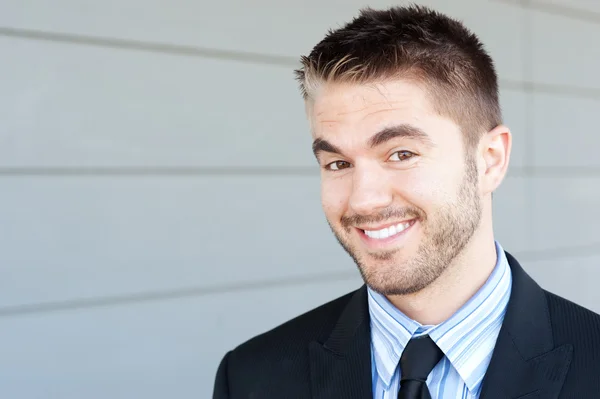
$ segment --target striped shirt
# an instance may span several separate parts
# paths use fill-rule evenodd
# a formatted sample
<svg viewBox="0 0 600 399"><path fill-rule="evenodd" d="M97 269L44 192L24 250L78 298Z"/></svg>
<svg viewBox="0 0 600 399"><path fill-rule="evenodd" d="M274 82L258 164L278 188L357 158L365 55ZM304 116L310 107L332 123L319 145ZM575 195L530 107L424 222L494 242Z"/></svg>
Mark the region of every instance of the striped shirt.
<svg viewBox="0 0 600 399"><path fill-rule="evenodd" d="M432 399L478 399L480 392L483 378L487 370L503 320L511 289L512 281L509 265L502 247L496 241L497 263L492 273L483 287L449 319L438 325L422 325L406 316L396 308L382 295L368 289L368 300L371 323L371 340L373 395L374 399L396 399L399 388L399 361L404 348L412 337L429 334L445 355L432 371L427 380Z"/></svg>

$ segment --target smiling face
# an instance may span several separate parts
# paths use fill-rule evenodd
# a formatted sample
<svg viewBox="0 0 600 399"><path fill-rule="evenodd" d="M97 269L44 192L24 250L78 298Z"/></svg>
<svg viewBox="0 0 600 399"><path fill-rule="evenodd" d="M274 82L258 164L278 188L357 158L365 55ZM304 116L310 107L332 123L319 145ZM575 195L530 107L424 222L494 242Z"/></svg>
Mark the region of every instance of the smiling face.
<svg viewBox="0 0 600 399"><path fill-rule="evenodd" d="M479 176L474 155L465 152L463 134L456 123L435 113L423 89L407 81L393 81L379 84L325 84L307 104L314 140L313 148L321 167L322 206L329 224L339 242L355 261L366 283L373 289L385 295L402 295L418 292L436 280L468 244L480 225L482 214L482 195L479 189Z"/></svg>

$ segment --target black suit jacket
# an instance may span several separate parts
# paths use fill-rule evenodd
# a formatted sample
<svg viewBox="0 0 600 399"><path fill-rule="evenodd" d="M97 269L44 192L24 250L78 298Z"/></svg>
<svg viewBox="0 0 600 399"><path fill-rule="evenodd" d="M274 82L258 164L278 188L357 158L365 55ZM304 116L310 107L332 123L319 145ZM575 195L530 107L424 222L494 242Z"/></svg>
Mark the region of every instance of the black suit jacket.
<svg viewBox="0 0 600 399"><path fill-rule="evenodd" d="M217 371L213 399L255 399L278 398L293 399L372 398L372 384L370 342L370 327L366 286L308 312L244 343L225 355ZM480 399L587 399L600 398L600 316L563 298L544 290L527 274L513 257L507 253L513 277L513 286L505 317L488 370L484 378Z"/></svg>

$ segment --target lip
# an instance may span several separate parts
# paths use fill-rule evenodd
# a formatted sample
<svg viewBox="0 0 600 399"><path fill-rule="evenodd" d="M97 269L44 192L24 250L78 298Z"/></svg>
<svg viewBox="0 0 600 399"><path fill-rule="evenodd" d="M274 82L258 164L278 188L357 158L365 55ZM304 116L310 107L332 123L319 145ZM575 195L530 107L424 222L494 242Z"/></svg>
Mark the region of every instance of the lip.
<svg viewBox="0 0 600 399"><path fill-rule="evenodd" d="M389 249L390 246L396 247L406 240L409 233L413 231L418 222L418 219L414 219L401 222L390 223L374 229L373 230L381 229L385 227L396 225L400 223L410 223L410 226L401 232L389 237L382 239L378 239L372 238L366 235L363 229L357 227L355 228L358 233L360 237L362 242L368 247L372 249ZM371 230L372 228L367 229Z"/></svg>

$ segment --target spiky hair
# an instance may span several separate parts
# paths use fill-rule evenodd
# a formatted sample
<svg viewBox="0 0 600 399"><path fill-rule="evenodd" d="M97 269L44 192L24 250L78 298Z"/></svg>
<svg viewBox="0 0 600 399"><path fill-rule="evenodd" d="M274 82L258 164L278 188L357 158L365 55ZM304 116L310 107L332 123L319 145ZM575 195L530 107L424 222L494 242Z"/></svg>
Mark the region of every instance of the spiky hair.
<svg viewBox="0 0 600 399"><path fill-rule="evenodd" d="M328 83L341 83L362 84L397 79L407 79L424 87L434 108L438 113L455 121L461 128L466 137L466 143L472 145L477 143L482 134L499 125L502 119L499 102L497 77L493 61L484 48L478 37L457 20L424 6L411 5L380 10L365 8L350 22L335 30L331 30L312 50L309 55L301 57L301 68L295 71L296 78L300 84L300 90L305 100L312 99L321 85Z"/></svg>

